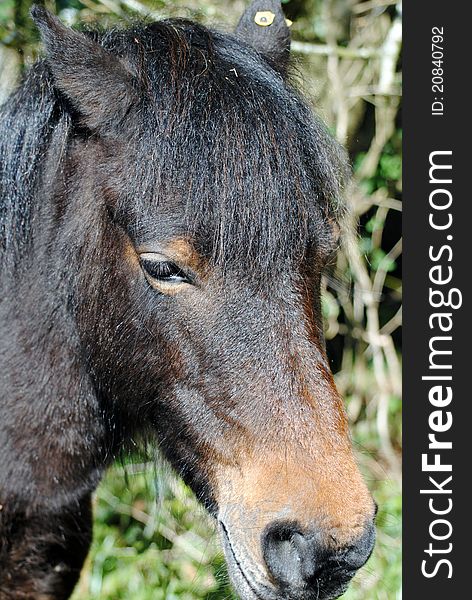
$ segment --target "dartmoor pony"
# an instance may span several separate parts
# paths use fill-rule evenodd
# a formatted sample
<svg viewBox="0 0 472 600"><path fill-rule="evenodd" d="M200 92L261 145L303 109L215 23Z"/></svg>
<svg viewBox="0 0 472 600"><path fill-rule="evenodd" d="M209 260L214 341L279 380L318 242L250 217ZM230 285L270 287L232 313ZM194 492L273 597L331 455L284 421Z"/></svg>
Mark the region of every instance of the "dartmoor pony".
<svg viewBox="0 0 472 600"><path fill-rule="evenodd" d="M375 508L353 458L343 405L333 383L324 346L320 306L320 275L337 242L339 200L347 170L344 155L288 81L290 35L278 1L258 0L248 8L234 34L223 34L184 20L170 20L101 32L71 31L41 6L31 13L41 33L45 54L0 111L0 599L65 599L72 593L91 541L91 495L108 465L135 441L154 442L216 520L234 586L243 600L324 600L339 596L373 549Z"/></svg>

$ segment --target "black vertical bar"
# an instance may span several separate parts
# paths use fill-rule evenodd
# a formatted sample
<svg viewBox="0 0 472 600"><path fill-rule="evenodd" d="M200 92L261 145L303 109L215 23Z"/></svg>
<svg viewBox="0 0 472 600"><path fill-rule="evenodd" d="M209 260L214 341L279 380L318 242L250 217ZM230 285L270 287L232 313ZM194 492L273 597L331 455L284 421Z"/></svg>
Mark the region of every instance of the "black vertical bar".
<svg viewBox="0 0 472 600"><path fill-rule="evenodd" d="M471 328L469 316L472 264L472 194L469 181L472 171L470 143L472 94L469 39L472 9L470 3L410 0L404 4L404 222L404 452L404 513L403 552L404 598L408 600L468 597L469 581L472 570L467 543L472 532L470 516L472 437L471 393L469 389L469 376L472 372ZM456 306L462 301L462 307L432 306L441 303L440 297L440 292ZM435 169L429 174L432 162L450 165L453 169ZM433 48L433 36L443 30L442 39L435 38L442 50ZM452 354L432 355L430 343L435 350L451 350ZM451 471L432 471L436 460L442 469L451 466ZM452 443L452 450L445 446L427 448L434 443ZM441 66L433 64L435 57L439 60L443 52ZM448 386L453 399L447 400ZM439 368L430 368L430 359Z"/></svg>

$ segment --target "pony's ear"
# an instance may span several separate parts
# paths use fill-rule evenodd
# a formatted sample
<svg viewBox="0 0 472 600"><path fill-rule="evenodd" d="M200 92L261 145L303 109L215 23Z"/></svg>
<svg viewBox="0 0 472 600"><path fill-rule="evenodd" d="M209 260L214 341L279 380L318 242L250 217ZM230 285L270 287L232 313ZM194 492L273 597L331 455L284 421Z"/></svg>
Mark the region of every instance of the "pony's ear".
<svg viewBox="0 0 472 600"><path fill-rule="evenodd" d="M55 86L69 99L73 107L77 110L84 125L93 130L104 129L122 119L136 100L137 94L132 75L123 62L92 39L81 33L68 28L56 17L41 6L35 4L31 11L32 17L39 30L46 52L46 58L54 79Z"/></svg>
<svg viewBox="0 0 472 600"><path fill-rule="evenodd" d="M285 19L280 0L253 0L241 18L236 29L236 34L252 45L256 49L268 57L281 72L285 72L288 64L291 38L289 27L289 22Z"/></svg>

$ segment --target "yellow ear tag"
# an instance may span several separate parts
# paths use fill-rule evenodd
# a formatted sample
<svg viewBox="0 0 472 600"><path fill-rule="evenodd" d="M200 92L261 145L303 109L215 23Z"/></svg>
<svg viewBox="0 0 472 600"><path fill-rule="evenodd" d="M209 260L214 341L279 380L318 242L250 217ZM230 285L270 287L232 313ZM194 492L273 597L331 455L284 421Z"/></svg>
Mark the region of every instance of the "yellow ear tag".
<svg viewBox="0 0 472 600"><path fill-rule="evenodd" d="M293 21L289 20L291 19L286 18L285 20L286 26L290 28L293 24Z"/></svg>
<svg viewBox="0 0 472 600"><path fill-rule="evenodd" d="M272 25L272 22L273 24L275 18L275 14L270 11L260 11L255 14L254 22L258 25L262 27L266 27Z"/></svg>

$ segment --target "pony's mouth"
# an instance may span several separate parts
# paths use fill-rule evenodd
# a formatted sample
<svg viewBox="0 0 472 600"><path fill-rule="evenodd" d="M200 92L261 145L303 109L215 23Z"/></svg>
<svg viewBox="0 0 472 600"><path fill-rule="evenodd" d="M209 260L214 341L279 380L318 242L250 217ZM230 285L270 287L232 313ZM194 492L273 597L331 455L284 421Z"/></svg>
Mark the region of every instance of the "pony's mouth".
<svg viewBox="0 0 472 600"><path fill-rule="evenodd" d="M252 571L252 567L244 564L243 560L238 554L237 546L232 542L228 529L222 521L218 520L219 528L221 532L222 543L228 567L229 576L237 592L242 600L316 600L334 600L344 594L354 573L349 574L335 584L329 581L319 581L303 589L289 591L288 589L275 589L270 583L259 580L265 578L261 573L259 577ZM334 568L334 572L338 569Z"/></svg>

